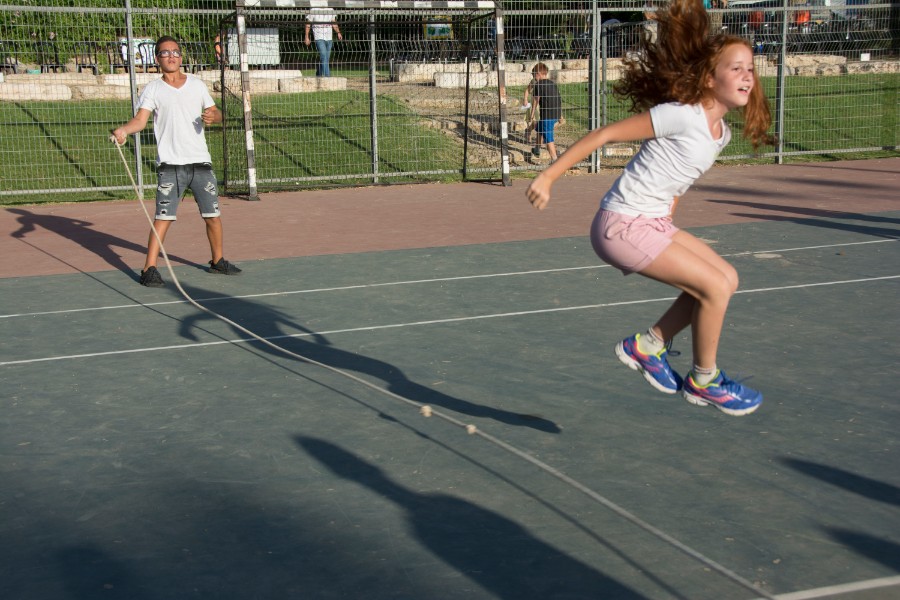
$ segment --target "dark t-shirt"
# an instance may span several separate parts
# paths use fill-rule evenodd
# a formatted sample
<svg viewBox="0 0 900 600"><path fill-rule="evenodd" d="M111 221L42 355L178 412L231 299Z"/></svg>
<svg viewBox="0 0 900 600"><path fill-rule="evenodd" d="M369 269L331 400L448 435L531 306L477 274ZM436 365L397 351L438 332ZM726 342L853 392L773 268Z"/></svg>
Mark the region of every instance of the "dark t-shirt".
<svg viewBox="0 0 900 600"><path fill-rule="evenodd" d="M553 119L558 121L561 117L561 100L558 89L555 83L548 79L539 79L534 82L533 91L533 96L538 99L540 110L540 120Z"/></svg>

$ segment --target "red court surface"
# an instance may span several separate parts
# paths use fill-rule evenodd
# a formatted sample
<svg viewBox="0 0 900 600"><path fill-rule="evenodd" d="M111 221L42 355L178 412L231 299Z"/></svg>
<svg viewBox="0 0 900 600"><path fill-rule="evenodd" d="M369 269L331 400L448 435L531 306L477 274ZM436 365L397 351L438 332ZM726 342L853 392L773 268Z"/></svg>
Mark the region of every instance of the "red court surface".
<svg viewBox="0 0 900 600"><path fill-rule="evenodd" d="M620 171L610 170L594 175L570 175L557 182L550 207L541 213L532 208L523 195L529 180L515 180L512 187L479 183L404 185L263 194L259 203L227 198L222 200L226 258L234 262L276 258L585 236L601 195ZM784 165L718 166L707 173L680 203L674 221L683 228L768 219L838 216L842 213L872 213L900 209L900 158ZM41 205L21 205L0 211L0 254L7 259L0 263L0 278L110 270L126 264L139 271L148 235L148 221L136 201ZM180 209L180 223L171 229L165 244L174 261L204 265L209 258L202 222L192 202Z"/></svg>

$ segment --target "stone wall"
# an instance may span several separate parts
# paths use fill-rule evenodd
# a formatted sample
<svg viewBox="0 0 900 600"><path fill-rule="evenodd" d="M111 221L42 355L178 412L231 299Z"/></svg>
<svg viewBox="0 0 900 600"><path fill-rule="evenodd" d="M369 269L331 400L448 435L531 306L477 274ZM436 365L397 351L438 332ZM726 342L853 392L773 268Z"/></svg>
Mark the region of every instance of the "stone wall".
<svg viewBox="0 0 900 600"><path fill-rule="evenodd" d="M0 101L62 100L130 99L130 79L127 73L95 75L91 72L67 73L18 74L0 74ZM251 86L255 94L308 92L328 90L342 90L347 88L347 79L342 77L320 78L303 76L300 70L273 69L250 71ZM221 71L202 71L194 74L206 83L212 93L221 90ZM135 77L139 94L150 81L161 78L160 73L136 73ZM226 71L226 85L233 89L240 89L240 71Z"/></svg>
<svg viewBox="0 0 900 600"><path fill-rule="evenodd" d="M900 73L900 61L848 61L845 57L829 55L793 55L786 58L785 69L786 76L834 76L858 73ZM427 63L423 64L401 64L395 66L394 81L427 84L433 83L438 88L462 88L466 86L465 65L452 64ZM560 84L588 83L589 63L586 59L572 60L549 60L541 61L548 66L550 79ZM522 63L510 62L506 64L506 86L526 86L531 80L531 70L536 61ZM497 86L497 75L488 65L472 64L469 86L474 89ZM760 77L777 77L777 65L773 59L766 59L757 63L757 71ZM621 78L623 65L621 59L608 59L606 78L611 81Z"/></svg>
<svg viewBox="0 0 900 600"><path fill-rule="evenodd" d="M130 98L130 82L128 73L94 75L89 72L88 73L0 74L0 100L14 101L35 100L85 100ZM829 55L793 55L786 58L785 71L786 76L834 76L859 73L900 73L900 61L848 61L845 57ZM324 78L304 77L299 70L272 69L250 71L253 94L294 93L347 89L347 79L340 77ZM446 89L460 89L466 86L466 65L458 63L409 63L395 65L393 76L394 82L428 85ZM560 84L587 83L589 62L585 59L545 60L551 79ZM537 61L506 63L506 85L513 87L525 87L531 80L531 70ZM469 87L475 89L497 86L497 73L488 65L471 63ZM221 91L221 75L220 71L201 71L195 75L206 82L212 92ZM757 72L761 77L777 76L777 66L771 58L757 63ZM622 59L609 59L607 63L607 81L620 79L622 72ZM225 71L226 87L240 89L240 71ZM150 81L160 77L159 73L137 73L136 78L139 92Z"/></svg>

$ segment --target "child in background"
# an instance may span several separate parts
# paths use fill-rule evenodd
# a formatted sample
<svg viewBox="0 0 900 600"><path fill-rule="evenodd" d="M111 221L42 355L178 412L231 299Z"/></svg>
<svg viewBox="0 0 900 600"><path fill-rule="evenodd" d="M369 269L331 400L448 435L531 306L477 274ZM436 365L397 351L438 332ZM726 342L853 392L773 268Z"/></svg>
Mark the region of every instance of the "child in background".
<svg viewBox="0 0 900 600"><path fill-rule="evenodd" d="M556 84L548 78L549 70L545 63L537 63L532 70L533 79L526 89L525 94L525 105L529 107L529 92L532 96L530 107L530 120L537 134L536 145L532 150L533 156L540 156L540 146L545 142L552 161L556 161L558 157L554 136L554 129L561 116L561 98ZM530 130L526 129L525 139L526 143L530 143Z"/></svg>
<svg viewBox="0 0 900 600"><path fill-rule="evenodd" d="M641 53L626 63L626 72L615 88L618 94L629 99L636 115L589 132L533 181L527 191L528 200L540 211L547 206L553 181L597 149L608 143L643 140L641 147L603 198L591 228L591 242L598 256L627 275L634 272L682 290L672 305L646 332L634 334L615 345L616 356L629 368L639 371L654 388L671 395L680 391L686 400L697 405L712 405L729 415L751 414L762 403L762 394L727 378L717 365L717 351L727 307L738 286L738 273L706 243L673 225L670 214L675 197L682 196L700 175L710 168L732 135L723 118L731 109L743 113L743 135L756 147L773 141L766 131L772 123L769 108L754 69L752 48L744 38L723 34L708 37L709 20L701 0L674 0L658 13L659 35L655 44L645 42ZM693 368L684 380L670 367L667 358L667 343L689 325L692 333Z"/></svg>

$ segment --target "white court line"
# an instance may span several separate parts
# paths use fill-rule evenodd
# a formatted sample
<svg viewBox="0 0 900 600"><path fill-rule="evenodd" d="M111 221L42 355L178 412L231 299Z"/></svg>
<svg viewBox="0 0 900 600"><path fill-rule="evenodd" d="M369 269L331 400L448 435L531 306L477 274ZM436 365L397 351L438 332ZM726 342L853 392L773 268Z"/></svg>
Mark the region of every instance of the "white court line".
<svg viewBox="0 0 900 600"><path fill-rule="evenodd" d="M272 296L284 296L298 294L305 294L419 284L426 283L437 283L488 278L543 274L581 270L611 268L606 264L596 264L594 265L537 270L425 279L363 284L333 287L216 297L197 299L200 303L228 300L258 298ZM0 315L0 319L107 310L128 309L184 304L188 304L187 300L173 300L164 302L148 303L141 303L49 311ZM884 239L856 242L777 249L749 251L722 255L724 257L739 257L757 254L811 250L893 242L899 241L895 239Z"/></svg>
<svg viewBox="0 0 900 600"><path fill-rule="evenodd" d="M381 330L439 324L562 312L670 301L675 301L675 296L648 299L586 305L480 315L391 324L295 334L288 334L262 338L270 341L281 339ZM238 338L238 339L133 349L39 358L0 362L0 366L6 366L75 359L189 348L196 348L227 344L236 344L254 341L253 338ZM743 294L861 283L897 279L900 275L833 281L744 290L739 290L736 294Z"/></svg>
<svg viewBox="0 0 900 600"><path fill-rule="evenodd" d="M823 587L784 594L775 595L778 600L810 600L849 593L866 591L885 587L900 586L900 576L893 576L844 584ZM897 597L900 597L899 591Z"/></svg>

